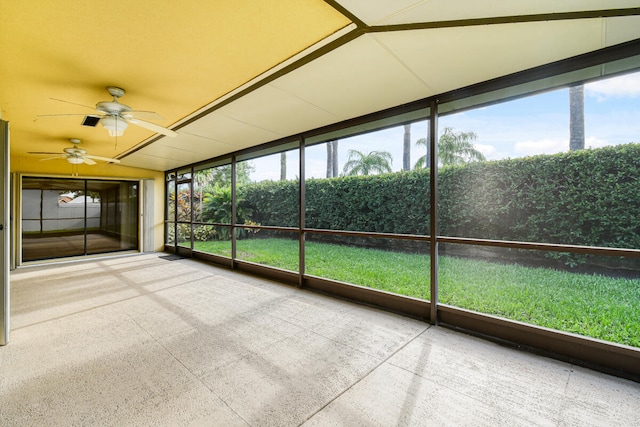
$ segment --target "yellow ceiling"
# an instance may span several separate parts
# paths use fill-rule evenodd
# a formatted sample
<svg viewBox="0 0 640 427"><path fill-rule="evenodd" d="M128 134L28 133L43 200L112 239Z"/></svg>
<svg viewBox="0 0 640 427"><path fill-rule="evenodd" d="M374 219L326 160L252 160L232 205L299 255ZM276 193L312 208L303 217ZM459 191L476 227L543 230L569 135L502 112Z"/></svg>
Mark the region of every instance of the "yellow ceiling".
<svg viewBox="0 0 640 427"><path fill-rule="evenodd" d="M80 138L91 155L114 157L153 135L151 131L131 125L116 143L99 124L96 128L80 126L83 114L90 114L91 110L71 103L94 107L98 101L112 100L104 87L111 85L122 87L127 92L119 101L135 109L155 111L165 118L157 124L169 126L349 24L349 20L321 0L236 0L232 1L112 0L104 2L69 0L0 0L0 110L3 118L11 124L12 157L41 157L25 154L30 151L60 151L69 144L68 138ZM64 173L68 172L68 163L55 161ZM49 114L81 114L76 116L36 117ZM66 100L70 103L55 101L50 98Z"/></svg>

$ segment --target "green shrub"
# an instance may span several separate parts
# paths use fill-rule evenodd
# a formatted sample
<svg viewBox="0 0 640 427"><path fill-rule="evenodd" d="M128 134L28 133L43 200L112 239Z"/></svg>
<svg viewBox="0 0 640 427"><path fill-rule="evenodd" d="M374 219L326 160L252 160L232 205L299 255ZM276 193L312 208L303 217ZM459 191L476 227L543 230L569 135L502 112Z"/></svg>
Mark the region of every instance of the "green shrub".
<svg viewBox="0 0 640 427"><path fill-rule="evenodd" d="M441 234L492 239L628 248L640 248L640 222L638 216L640 209L640 144L629 144L612 147L577 151L566 153L470 164L465 166L445 169L441 172L439 184L441 206L440 211Z"/></svg>

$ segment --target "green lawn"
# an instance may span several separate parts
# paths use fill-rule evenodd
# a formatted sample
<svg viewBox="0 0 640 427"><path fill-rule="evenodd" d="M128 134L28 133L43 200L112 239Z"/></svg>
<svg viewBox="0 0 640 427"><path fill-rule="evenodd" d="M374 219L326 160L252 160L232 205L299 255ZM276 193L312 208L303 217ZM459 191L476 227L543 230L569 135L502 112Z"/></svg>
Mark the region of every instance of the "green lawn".
<svg viewBox="0 0 640 427"><path fill-rule="evenodd" d="M615 278L598 275L572 273L544 268L535 268L442 256L439 262L439 299L442 303L542 326L633 346L640 347L640 279ZM309 274L423 299L429 299L429 256L417 255L328 244L308 242L306 246L306 272ZM298 242L293 240L275 239L238 240L238 258L287 270L298 271ZM196 242L195 250L230 256L230 241L222 242Z"/></svg>

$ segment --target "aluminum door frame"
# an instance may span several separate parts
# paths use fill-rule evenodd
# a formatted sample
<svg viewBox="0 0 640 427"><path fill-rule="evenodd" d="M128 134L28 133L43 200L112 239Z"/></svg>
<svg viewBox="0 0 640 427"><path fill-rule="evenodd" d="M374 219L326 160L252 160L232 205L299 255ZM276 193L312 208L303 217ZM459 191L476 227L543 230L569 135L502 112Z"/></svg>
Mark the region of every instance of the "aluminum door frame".
<svg viewBox="0 0 640 427"><path fill-rule="evenodd" d="M11 193L10 182L10 152L9 123L0 119L0 144L2 149L0 151L0 186L2 189L2 197L0 197L0 269L2 272L2 283L0 286L0 345L5 345L9 343L10 319L10 277L9 273L10 265L10 197Z"/></svg>

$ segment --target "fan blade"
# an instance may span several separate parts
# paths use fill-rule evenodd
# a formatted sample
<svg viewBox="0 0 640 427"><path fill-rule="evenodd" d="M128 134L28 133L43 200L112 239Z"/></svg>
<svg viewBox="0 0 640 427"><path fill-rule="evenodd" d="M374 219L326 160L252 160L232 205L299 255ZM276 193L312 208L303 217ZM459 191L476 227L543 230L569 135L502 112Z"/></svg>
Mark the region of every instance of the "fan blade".
<svg viewBox="0 0 640 427"><path fill-rule="evenodd" d="M49 98L52 100L61 102L74 105L80 106L86 108L88 108L94 111L96 111L95 107L85 105L60 99L54 98Z"/></svg>
<svg viewBox="0 0 640 427"><path fill-rule="evenodd" d="M152 123L142 120L134 118L127 119L128 122L135 124L139 126L155 132L166 136L173 137L177 136L177 133L174 131L156 124Z"/></svg>
<svg viewBox="0 0 640 427"><path fill-rule="evenodd" d="M89 155L85 155L84 158L99 160L107 162L116 163L120 163L120 160L112 158L108 158L99 156Z"/></svg>
<svg viewBox="0 0 640 427"><path fill-rule="evenodd" d="M152 111L136 110L132 110L122 114L128 119L135 118L137 119L148 120L161 121L165 119L161 115L157 113Z"/></svg>
<svg viewBox="0 0 640 427"><path fill-rule="evenodd" d="M40 161L45 161L59 159L66 159L68 156L64 154L60 154L57 156L48 158L40 159Z"/></svg>
<svg viewBox="0 0 640 427"><path fill-rule="evenodd" d="M28 154L32 154L41 155L45 154L50 155L59 155L62 153L56 152L28 152Z"/></svg>
<svg viewBox="0 0 640 427"><path fill-rule="evenodd" d="M35 115L37 121L37 118L45 117L49 117L68 116L85 116L88 114L47 114L43 115Z"/></svg>
<svg viewBox="0 0 640 427"><path fill-rule="evenodd" d="M91 159L87 156L86 155L83 159L84 163L88 165L93 165L97 164L96 162Z"/></svg>

